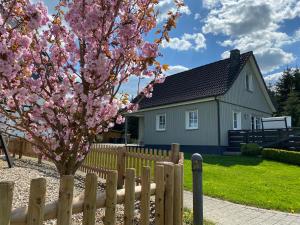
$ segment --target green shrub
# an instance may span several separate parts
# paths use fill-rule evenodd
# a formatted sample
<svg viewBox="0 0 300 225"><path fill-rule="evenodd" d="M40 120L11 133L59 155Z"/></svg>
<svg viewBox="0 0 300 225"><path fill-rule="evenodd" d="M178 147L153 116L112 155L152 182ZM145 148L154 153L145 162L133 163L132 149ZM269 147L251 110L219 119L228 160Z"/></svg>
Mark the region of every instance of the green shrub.
<svg viewBox="0 0 300 225"><path fill-rule="evenodd" d="M249 156L257 156L261 154L262 150L262 149L258 144L254 143L251 143L247 144L242 144L241 149L241 151L242 155Z"/></svg>
<svg viewBox="0 0 300 225"><path fill-rule="evenodd" d="M287 163L291 164L300 165L300 152L290 151L286 150L274 149L272 149L267 148L262 150L262 154L263 158L270 159L276 161L284 162Z"/></svg>

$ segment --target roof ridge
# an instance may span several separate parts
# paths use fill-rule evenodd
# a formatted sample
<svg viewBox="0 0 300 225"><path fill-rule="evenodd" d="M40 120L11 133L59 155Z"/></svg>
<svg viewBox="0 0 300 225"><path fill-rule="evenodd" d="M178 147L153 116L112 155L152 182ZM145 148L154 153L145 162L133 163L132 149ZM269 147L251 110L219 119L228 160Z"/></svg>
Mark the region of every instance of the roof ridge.
<svg viewBox="0 0 300 225"><path fill-rule="evenodd" d="M201 67L211 66L211 65L219 63L223 61L230 60L230 58L224 58L226 59L221 59L217 61L212 62L207 64L205 64L201 66L196 67L183 71L182 71L178 73L173 74L165 77L167 78L165 79L170 78L176 76L182 75L183 73L192 71L198 69L203 68ZM242 53L241 56L244 55L249 54L253 54L253 51L247 51L249 52Z"/></svg>

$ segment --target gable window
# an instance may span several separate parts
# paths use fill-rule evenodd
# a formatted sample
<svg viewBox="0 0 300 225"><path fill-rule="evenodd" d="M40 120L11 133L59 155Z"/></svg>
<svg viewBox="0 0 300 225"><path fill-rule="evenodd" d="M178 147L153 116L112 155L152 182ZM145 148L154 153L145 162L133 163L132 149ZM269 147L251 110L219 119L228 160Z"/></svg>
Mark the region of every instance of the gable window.
<svg viewBox="0 0 300 225"><path fill-rule="evenodd" d="M249 91L253 91L253 76L250 74L246 74L246 79L245 77L246 80L245 81L246 89Z"/></svg>
<svg viewBox="0 0 300 225"><path fill-rule="evenodd" d="M156 115L156 130L159 131L165 131L166 129L166 114L158 114L160 115Z"/></svg>
<svg viewBox="0 0 300 225"><path fill-rule="evenodd" d="M240 130L241 128L241 112L235 112L234 110L233 115L233 129L236 130Z"/></svg>
<svg viewBox="0 0 300 225"><path fill-rule="evenodd" d="M198 129L198 110L193 110L191 111L186 111L186 129Z"/></svg>

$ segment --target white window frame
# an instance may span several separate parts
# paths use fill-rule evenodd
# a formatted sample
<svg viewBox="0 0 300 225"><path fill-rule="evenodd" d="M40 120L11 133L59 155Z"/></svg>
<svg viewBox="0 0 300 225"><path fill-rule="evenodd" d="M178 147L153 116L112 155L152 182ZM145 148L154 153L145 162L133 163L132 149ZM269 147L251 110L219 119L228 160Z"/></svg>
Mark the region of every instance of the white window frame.
<svg viewBox="0 0 300 225"><path fill-rule="evenodd" d="M164 114L157 114L156 117L156 131L165 131L167 126L167 122L166 113L162 113ZM163 128L160 127L160 117L164 117L165 119L165 124Z"/></svg>
<svg viewBox="0 0 300 225"><path fill-rule="evenodd" d="M185 114L185 126L187 130L193 130L198 129L199 125L199 117L198 110L188 110L190 111L186 111ZM192 124L195 124L195 126L189 126L191 125L190 122L190 113L196 113L197 117L196 118L196 122Z"/></svg>
<svg viewBox="0 0 300 225"><path fill-rule="evenodd" d="M261 118L259 117L255 117L255 129L262 129L262 127ZM259 128L258 126L259 124Z"/></svg>
<svg viewBox="0 0 300 225"><path fill-rule="evenodd" d="M233 111L232 118L233 126L233 130L240 130L242 129L241 122L241 112L235 111ZM237 125L235 128L235 114L237 115L236 120L236 125Z"/></svg>
<svg viewBox="0 0 300 225"><path fill-rule="evenodd" d="M245 81L245 86L247 90L252 92L253 90L253 75L251 74L246 74Z"/></svg>

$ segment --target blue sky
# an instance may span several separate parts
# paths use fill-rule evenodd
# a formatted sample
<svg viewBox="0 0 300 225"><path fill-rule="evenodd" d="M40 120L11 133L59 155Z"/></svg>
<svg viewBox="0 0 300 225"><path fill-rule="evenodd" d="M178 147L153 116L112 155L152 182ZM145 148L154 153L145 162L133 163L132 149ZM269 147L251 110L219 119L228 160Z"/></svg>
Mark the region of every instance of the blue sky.
<svg viewBox="0 0 300 225"><path fill-rule="evenodd" d="M182 9L182 15L179 20L177 25L177 29L170 33L171 39L169 43L164 43L162 50L163 55L160 59L161 62L171 65L168 74L171 74L206 64L227 57L230 49L238 48L242 52L253 51L267 83L276 81L280 76L280 72L287 67L294 67L300 64L300 0L184 0L185 5ZM163 21L167 12L175 8L172 0L159 0L159 6L160 14L159 21ZM136 82L132 81L124 88L129 88L131 93L136 87ZM44 0L51 10L55 1L51 0Z"/></svg>

